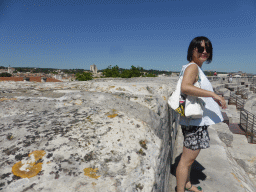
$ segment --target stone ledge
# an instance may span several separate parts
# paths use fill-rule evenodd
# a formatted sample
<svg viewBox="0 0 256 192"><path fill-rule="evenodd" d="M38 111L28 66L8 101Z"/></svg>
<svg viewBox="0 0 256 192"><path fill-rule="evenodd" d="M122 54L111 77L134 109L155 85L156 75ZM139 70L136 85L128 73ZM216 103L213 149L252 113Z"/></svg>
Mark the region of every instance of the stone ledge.
<svg viewBox="0 0 256 192"><path fill-rule="evenodd" d="M209 127L210 143L210 148L202 150L196 160L192 167L191 178L192 184L196 185L200 185L203 189L205 191L217 192L221 191L225 192L236 191L244 191L255 192L255 186L249 176L239 164L236 159L233 155L233 150L235 151L237 147L236 142L239 141L235 136L233 140L227 125L224 123L218 123L220 124L213 125ZM170 178L170 192L175 192L176 180L175 174L175 170L182 152L183 142L183 136L181 130L182 129L178 129L176 144L176 151L172 165L172 174ZM228 145L231 144L232 148L225 145L228 140Z"/></svg>
<svg viewBox="0 0 256 192"><path fill-rule="evenodd" d="M170 135L169 118L167 102L168 95L171 91L176 79L172 81L156 78L154 82L150 79L141 78L141 82L133 80L112 81L96 82L92 81L86 82L55 83L9 82L0 82L2 94L0 102L1 110L0 117L1 121L0 126L1 130L0 141L1 150L0 155L1 174L0 179L0 188L4 191L61 191L123 191L168 191L169 187L170 159ZM39 153L43 154L39 158L33 154Z"/></svg>

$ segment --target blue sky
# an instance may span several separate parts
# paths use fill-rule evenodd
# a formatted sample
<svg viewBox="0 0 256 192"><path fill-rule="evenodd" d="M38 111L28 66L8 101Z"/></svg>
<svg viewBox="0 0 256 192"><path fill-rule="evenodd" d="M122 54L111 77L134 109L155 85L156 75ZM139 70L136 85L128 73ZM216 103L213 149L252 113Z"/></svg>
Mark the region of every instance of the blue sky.
<svg viewBox="0 0 256 192"><path fill-rule="evenodd" d="M89 69L91 64L95 64L98 69L102 69L117 65L122 68L128 68L132 65L150 69L173 71L179 71L183 65L188 63L186 59L188 46L191 40L197 36L207 36L213 44L213 60L210 65L204 64L202 69L231 72L241 71L256 74L255 55L256 33L256 0L217 0L213 1L199 0L97 0L0 0L0 66L53 68L66 69Z"/></svg>

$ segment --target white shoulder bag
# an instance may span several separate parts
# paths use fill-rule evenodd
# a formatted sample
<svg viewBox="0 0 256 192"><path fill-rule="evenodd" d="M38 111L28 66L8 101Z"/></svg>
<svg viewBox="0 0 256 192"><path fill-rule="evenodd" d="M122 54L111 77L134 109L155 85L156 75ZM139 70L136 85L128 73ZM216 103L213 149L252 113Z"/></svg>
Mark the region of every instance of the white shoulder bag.
<svg viewBox="0 0 256 192"><path fill-rule="evenodd" d="M168 103L172 109L181 114L181 116L185 116L191 118L202 118L203 114L203 108L205 104L203 100L199 97L191 96L188 95L186 98L185 103L183 100L182 102L181 91L181 85L183 77L181 75L177 83L176 89L169 98L168 101ZM198 81L193 85L199 88L201 88L200 85L200 83Z"/></svg>
<svg viewBox="0 0 256 192"><path fill-rule="evenodd" d="M184 111L185 106L185 102L182 100L181 95L181 84L183 77L184 76L180 76L177 83L176 88L175 90L169 98L168 101L169 106L174 110L179 113L182 115L180 116L185 116Z"/></svg>
<svg viewBox="0 0 256 192"><path fill-rule="evenodd" d="M185 105L185 115L186 117L195 118L202 118L203 116L203 108L205 104L201 97L192 96L188 95L186 98ZM198 81L193 85L196 87L201 88L199 83Z"/></svg>

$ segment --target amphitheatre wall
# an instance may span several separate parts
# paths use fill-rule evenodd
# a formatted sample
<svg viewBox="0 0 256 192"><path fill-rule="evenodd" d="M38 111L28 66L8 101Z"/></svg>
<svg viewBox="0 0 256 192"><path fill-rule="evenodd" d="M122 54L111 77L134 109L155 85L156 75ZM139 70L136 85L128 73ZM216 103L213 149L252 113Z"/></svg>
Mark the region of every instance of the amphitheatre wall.
<svg viewBox="0 0 256 192"><path fill-rule="evenodd" d="M173 123L175 116L167 106L167 98L175 86L177 78L163 78L102 79L85 82L34 83L30 82L0 82L0 103L1 107L0 116L0 131L1 135L0 144L1 151L0 158L1 173L0 178L0 188L4 191L98 191L104 190L109 191L168 191L171 157L174 145L175 131L178 125Z"/></svg>
<svg viewBox="0 0 256 192"><path fill-rule="evenodd" d="M1 108L0 115L0 191L25 191L29 192L36 191L103 191L120 191L169 192L170 167L175 149L174 143L176 138L178 117L167 105L167 99L175 87L178 77L159 77L157 78L107 79L97 79L85 82L46 82L42 83L30 82L0 82L0 104ZM216 78L210 79L216 90L225 88L218 82L226 80Z"/></svg>

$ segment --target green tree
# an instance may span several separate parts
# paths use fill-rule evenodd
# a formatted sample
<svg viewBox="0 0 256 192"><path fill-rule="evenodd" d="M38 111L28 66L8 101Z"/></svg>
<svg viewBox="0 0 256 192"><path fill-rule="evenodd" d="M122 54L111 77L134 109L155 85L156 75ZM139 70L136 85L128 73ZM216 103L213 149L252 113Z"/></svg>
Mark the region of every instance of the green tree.
<svg viewBox="0 0 256 192"><path fill-rule="evenodd" d="M75 77L76 75L76 80L81 81L85 81L92 80L92 75L93 74L84 72L82 73L76 73Z"/></svg>
<svg viewBox="0 0 256 192"><path fill-rule="evenodd" d="M156 77L156 75L151 73L147 74L146 73L145 77Z"/></svg>
<svg viewBox="0 0 256 192"><path fill-rule="evenodd" d="M13 76L9 73L5 72L4 73L0 73L0 77L9 77Z"/></svg>
<svg viewBox="0 0 256 192"><path fill-rule="evenodd" d="M130 71L131 69L131 77L140 77L142 74L143 68L141 67L136 67L132 65Z"/></svg>
<svg viewBox="0 0 256 192"><path fill-rule="evenodd" d="M122 70L121 77L124 78L138 77L142 76L142 74L143 68L141 67L136 67L132 65L131 68L132 69L127 70L127 69L123 71Z"/></svg>
<svg viewBox="0 0 256 192"><path fill-rule="evenodd" d="M124 78L131 78L132 77L131 70L125 70L121 73L121 77Z"/></svg>
<svg viewBox="0 0 256 192"><path fill-rule="evenodd" d="M120 77L119 68L117 65L113 67L112 68L110 64L107 69L103 70L103 75L106 77Z"/></svg>

